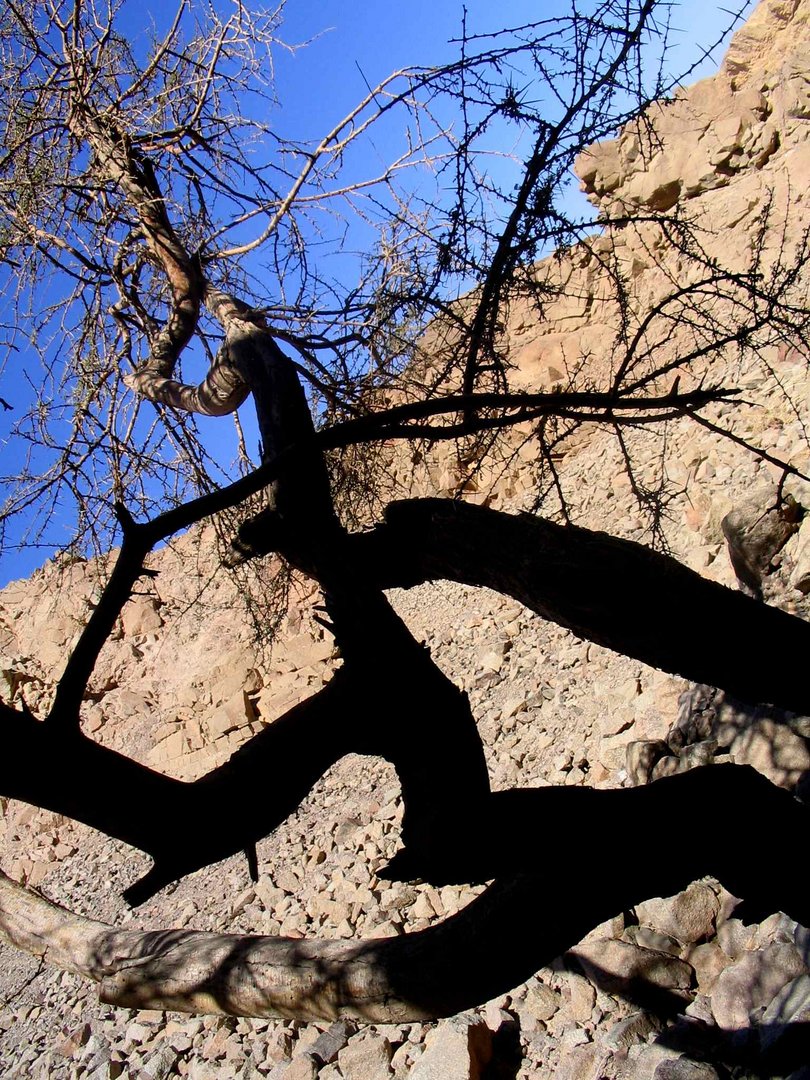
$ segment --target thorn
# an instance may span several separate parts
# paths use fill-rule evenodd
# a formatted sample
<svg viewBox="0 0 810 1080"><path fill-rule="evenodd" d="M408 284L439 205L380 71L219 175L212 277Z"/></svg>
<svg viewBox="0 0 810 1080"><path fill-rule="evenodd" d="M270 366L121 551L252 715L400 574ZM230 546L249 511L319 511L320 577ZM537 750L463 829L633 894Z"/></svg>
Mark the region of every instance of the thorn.
<svg viewBox="0 0 810 1080"><path fill-rule="evenodd" d="M253 883L257 883L259 879L258 862L255 842L248 845L244 849L248 864L248 870L250 879Z"/></svg>

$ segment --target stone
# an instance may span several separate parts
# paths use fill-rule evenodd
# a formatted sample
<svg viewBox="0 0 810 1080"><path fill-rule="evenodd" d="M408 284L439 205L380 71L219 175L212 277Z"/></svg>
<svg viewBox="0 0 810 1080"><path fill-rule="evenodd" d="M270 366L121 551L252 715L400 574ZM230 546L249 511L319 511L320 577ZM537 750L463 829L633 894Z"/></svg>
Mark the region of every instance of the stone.
<svg viewBox="0 0 810 1080"><path fill-rule="evenodd" d="M776 912L764 920L757 928L755 938L757 948L778 941L794 944L801 950L796 935L800 925L782 912ZM807 960L802 952L803 959Z"/></svg>
<svg viewBox="0 0 810 1080"><path fill-rule="evenodd" d="M721 526L728 545L729 556L738 579L754 592L759 594L763 576L770 572L772 561L798 528L796 506L791 498L787 504L779 505L776 486L769 482L756 486L722 519Z"/></svg>
<svg viewBox="0 0 810 1080"><path fill-rule="evenodd" d="M698 989L702 994L710 995L715 982L721 972L732 963L732 958L726 954L717 942L713 940L692 947L684 957L694 968Z"/></svg>
<svg viewBox="0 0 810 1080"><path fill-rule="evenodd" d="M718 927L716 942L730 958L736 960L748 952L754 949L756 945L756 927L746 925L740 918L726 918Z"/></svg>
<svg viewBox="0 0 810 1080"><path fill-rule="evenodd" d="M662 740L635 740L627 744L625 752L625 767L632 786L637 786L649 783L652 777L652 772L655 766L660 759L670 754L670 749L667 743Z"/></svg>
<svg viewBox="0 0 810 1080"><path fill-rule="evenodd" d="M666 953L675 956L680 956L684 944L672 936L660 932L649 926L639 925L631 925L626 927L622 935L622 939L643 948Z"/></svg>
<svg viewBox="0 0 810 1080"><path fill-rule="evenodd" d="M286 662L295 670L300 670L312 666L322 665L335 655L335 645L333 639L315 640L305 633L296 636L285 639L276 649L277 658Z"/></svg>
<svg viewBox="0 0 810 1080"><path fill-rule="evenodd" d="M127 637L140 636L158 632L163 624L158 608L158 603L153 597L135 596L127 602L122 613L122 619L124 632Z"/></svg>
<svg viewBox="0 0 810 1080"><path fill-rule="evenodd" d="M256 720L256 714L251 700L244 691L240 690L211 713L204 721L205 730L209 738L214 739L221 737L234 730L242 728Z"/></svg>
<svg viewBox="0 0 810 1080"><path fill-rule="evenodd" d="M84 1023L70 1031L63 1040L57 1043L55 1048L57 1053L64 1057L69 1058L76 1057L84 1046L85 1047L91 1035L91 1028L89 1024Z"/></svg>
<svg viewBox="0 0 810 1080"><path fill-rule="evenodd" d="M327 1065L320 1069L318 1073L318 1080L343 1080L337 1063L332 1063L334 1064Z"/></svg>
<svg viewBox="0 0 810 1080"><path fill-rule="evenodd" d="M750 1014L761 1006L767 1007L779 991L788 983L806 973L806 967L796 947L785 943L776 942L756 951L747 953L724 969L716 979L711 996L712 1011L719 1027L729 1030L735 1030L748 1026Z"/></svg>
<svg viewBox="0 0 810 1080"><path fill-rule="evenodd" d="M705 1062L696 1061L684 1055L673 1060L665 1061L659 1064L652 1075L652 1080L719 1080L719 1074L713 1066Z"/></svg>
<svg viewBox="0 0 810 1080"><path fill-rule="evenodd" d="M763 1013L760 1024L760 1041L763 1049L767 1049L784 1036L790 1034L790 1025L803 1025L805 1031L810 1025L810 974L802 974L784 985L773 998Z"/></svg>
<svg viewBox="0 0 810 1080"><path fill-rule="evenodd" d="M313 1042L310 1047L310 1052L324 1064L328 1064L334 1061L342 1049L346 1046L356 1029L355 1025L345 1020L339 1020L334 1023Z"/></svg>
<svg viewBox="0 0 810 1080"><path fill-rule="evenodd" d="M338 1055L338 1064L344 1080L387 1080L392 1074L391 1065L392 1049L388 1038L362 1033L347 1042Z"/></svg>
<svg viewBox="0 0 810 1080"><path fill-rule="evenodd" d="M549 1019L559 1010L562 1001L560 993L542 983L531 987L526 995L525 1002L526 1010L538 1020L545 1021Z"/></svg>
<svg viewBox="0 0 810 1080"><path fill-rule="evenodd" d="M810 767L810 745L807 740L796 734L787 726L766 718L758 719L735 737L730 746L730 753L735 763L751 765L779 786L789 789L793 789Z"/></svg>
<svg viewBox="0 0 810 1080"><path fill-rule="evenodd" d="M652 1012L637 1011L613 1024L604 1040L606 1046L613 1050L626 1051L632 1046L644 1040L661 1029L662 1023Z"/></svg>
<svg viewBox="0 0 810 1080"><path fill-rule="evenodd" d="M566 954L577 960L582 966L587 977L600 988L620 993L633 987L643 991L644 986L658 990L688 991L692 983L693 973L690 965L671 955L650 950L619 940L605 939L601 941L581 943Z"/></svg>
<svg viewBox="0 0 810 1080"><path fill-rule="evenodd" d="M588 1043L572 1047L562 1056L558 1067L554 1073L554 1080L609 1080L616 1076L615 1072L605 1069L613 1055L610 1051L594 1043Z"/></svg>
<svg viewBox="0 0 810 1080"><path fill-rule="evenodd" d="M295 1056L292 1061L280 1063L272 1069L268 1075L268 1080L317 1080L319 1068L319 1063L308 1053L304 1052Z"/></svg>
<svg viewBox="0 0 810 1080"><path fill-rule="evenodd" d="M791 585L798 591L804 595L810 594L810 516L804 517L793 553L793 568L790 579Z"/></svg>
<svg viewBox="0 0 810 1080"><path fill-rule="evenodd" d="M441 1022L427 1037L424 1052L411 1070L409 1080L480 1080L482 1073L492 1056L492 1034L481 1017L463 1014Z"/></svg>
<svg viewBox="0 0 810 1080"><path fill-rule="evenodd" d="M596 991L588 980L571 972L568 978L564 993L567 1000L567 1010L577 1023L582 1025L590 1021L596 999Z"/></svg>
<svg viewBox="0 0 810 1080"><path fill-rule="evenodd" d="M636 916L640 924L649 926L686 944L693 944L707 939L714 934L716 920L720 905L716 893L707 885L697 882L691 884L687 889L669 898L657 898L646 901L636 906Z"/></svg>
<svg viewBox="0 0 810 1080"><path fill-rule="evenodd" d="M13 700L19 688L24 684L32 681L32 677L17 663L13 659L4 658L0 660L0 699L10 704Z"/></svg>
<svg viewBox="0 0 810 1080"><path fill-rule="evenodd" d="M148 1057L143 1067L143 1075L151 1080L167 1080L175 1071L175 1067L179 1056L176 1050L169 1046L163 1046Z"/></svg>
<svg viewBox="0 0 810 1080"><path fill-rule="evenodd" d="M152 1033L149 1027L136 1021L134 1021L125 1028L124 1036L127 1043L138 1045L146 1043L151 1039Z"/></svg>

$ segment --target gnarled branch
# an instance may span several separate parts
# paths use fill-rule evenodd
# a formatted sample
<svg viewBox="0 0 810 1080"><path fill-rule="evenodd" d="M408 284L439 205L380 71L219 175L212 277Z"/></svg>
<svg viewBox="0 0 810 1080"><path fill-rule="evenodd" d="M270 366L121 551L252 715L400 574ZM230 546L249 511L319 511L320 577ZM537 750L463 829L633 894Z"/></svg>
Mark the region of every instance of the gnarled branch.
<svg viewBox="0 0 810 1080"><path fill-rule="evenodd" d="M0 933L14 944L98 983L102 1001L126 1007L316 1020L343 1016L378 1022L403 1022L447 1016L507 991L578 942L592 927L653 894L669 895L705 873L713 873L738 895L806 922L809 914L802 867L789 850L796 836L806 835L810 811L746 766L708 766L637 789L606 791L554 788L495 793L463 847L483 866L505 873L461 912L423 931L398 937L342 942L204 933L190 930L123 931L75 914L0 876ZM726 842L718 847L712 837L692 834L689 844L661 847L660 833L687 804L695 815L710 813L719 800L736 823ZM646 859L617 861L612 845L602 843L582 851L582 839L595 820L609 837L631 830ZM555 834L554 851L544 850L542 875L531 869L538 842L552 820Z"/></svg>

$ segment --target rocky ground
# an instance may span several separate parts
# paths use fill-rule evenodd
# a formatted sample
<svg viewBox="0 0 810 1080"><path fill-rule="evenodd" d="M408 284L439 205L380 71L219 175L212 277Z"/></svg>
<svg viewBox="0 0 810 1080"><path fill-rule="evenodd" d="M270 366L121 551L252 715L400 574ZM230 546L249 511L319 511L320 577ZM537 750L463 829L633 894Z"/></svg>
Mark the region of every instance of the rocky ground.
<svg viewBox="0 0 810 1080"><path fill-rule="evenodd" d="M734 918L734 899L709 879L672 899L651 901L595 930L577 960L570 956L480 1010L433 1025L314 1025L111 1010L98 1004L91 988L4 947L0 1056L7 1075L78 1077L298 1078L455 1077L714 1077L746 1046L749 1059L760 1053L758 1030L771 1036L786 1019L810 1017L810 934L777 912L753 926ZM795 785L810 768L806 720L777 725L770 717L745 714L720 696L578 639L496 594L443 582L391 594L397 609L447 673L468 690L487 752L494 788L550 784L613 786L648 780L651 764L638 747L664 740L655 775L707 760L750 761L786 787ZM401 806L396 775L379 759L345 759L324 777L295 816L259 847L261 880L251 885L244 859L234 859L183 881L133 914L122 905L119 893L144 870L143 859L85 827L9 802L2 821L5 870L79 911L117 923L347 938L408 932L456 911L477 889L390 884L375 875L396 848ZM193 602L199 579L171 577L172 560L189 565L182 541L149 592L133 600L102 662L86 720L96 737L183 777L202 773L293 702L321 684L339 661L302 601L288 634L268 662L254 651L246 629L233 616L233 586L226 581L206 590L204 619ZM3 677L35 706L49 691L51 675L40 660L39 679L27 655L46 626L56 640L54 658L76 628L72 613L92 601L92 564L76 564L65 570L48 569L3 594L7 633L16 635ZM728 444L702 454L688 431L673 439L687 472L709 464L722 479L721 506L767 481L764 469ZM731 583L735 575L710 510L699 523L686 499L670 530L686 560ZM779 567L764 580L769 599L807 616L807 599L792 581L801 580L802 533L781 550ZM632 1003L639 972L683 996L683 1012L673 1021ZM594 440L576 464L583 482L595 467L605 476L613 446ZM616 461L615 513L593 505L606 527L633 522ZM622 837L601 837L597 830L582 843L615 843L618 859L636 857ZM593 979L593 963L612 972L610 984ZM182 647L182 672L165 662ZM661 844L679 842L678 822Z"/></svg>
<svg viewBox="0 0 810 1080"><path fill-rule="evenodd" d="M708 878L675 897L653 899L595 929L580 947L498 1000L438 1024L366 1025L243 1020L120 1010L99 1004L91 987L0 946L0 1071L12 1077L291 1080L462 1080L543 1077L577 1080L698 1080L729 1076L810 1075L800 1056L774 1065L792 1037L788 1022L810 1024L810 932L777 911L752 924L735 917L736 899ZM753 709L578 639L497 594L441 582L391 594L392 602L441 667L468 692L487 752L493 788L553 784L619 788L713 760L751 763L782 786L805 793L810 766L810 720ZM118 924L344 938L380 936L417 930L461 908L478 889L389 883L376 875L396 849L402 810L394 770L378 759L351 758L331 769L292 818L259 846L260 880L251 884L245 860L234 858L182 881L132 913L119 894L146 869L144 858L74 822L4 799L0 827L3 870L71 908ZM101 742L186 780L200 775L329 678L340 658L312 615L309 588L298 582L280 639L270 652L257 645L235 581L218 566L210 537L186 536L154 557L161 574L130 602L94 673L83 728ZM767 602L810 618L810 485L791 479L786 483L799 508L792 523L774 509L780 473L767 459L681 421L662 432L628 434L636 484L665 488L664 534L673 554L707 577L737 588L737 573L753 573ZM766 181L807 166L809 112L798 107L804 73L784 47L785 26L794 45L807 33L807 4L769 2L761 6L771 21L740 38L727 69L722 109L737 101L729 81L754 71L769 111L746 97L744 118L677 194L716 217L736 207L735 244L754 230ZM6 700L25 700L35 712L47 704L66 652L95 601L105 568L90 562L54 563L0 594L0 691ZM805 358L774 346L766 363L745 356L724 372L756 407L718 406L712 418L800 466L810 461L804 421L810 390ZM650 528L611 432L598 430L573 445L559 466L569 510L579 524L646 542ZM626 142L605 151L585 177L598 198L617 198L617 191L652 206L683 164L683 152L635 168ZM557 379L566 354L557 329L544 338L515 311L508 331L527 379ZM480 483L467 496L512 510L529 506L537 485L537 462L523 453L506 474ZM722 834L734 826L720 806L713 821L673 821L660 845L678 845L691 828ZM453 471L440 461L408 484L413 491L450 492ZM581 843L615 845L617 861L644 858L628 836L604 836L595 822ZM638 993L647 984L670 989L681 1001L675 1014L660 1015ZM530 857L553 851L554 824ZM739 183L727 186L729 157L737 154ZM797 185L793 203L806 213L804 185ZM702 83L696 102L708 117L709 99ZM540 900L532 918L554 918ZM780 132L777 146L764 129L769 124Z"/></svg>

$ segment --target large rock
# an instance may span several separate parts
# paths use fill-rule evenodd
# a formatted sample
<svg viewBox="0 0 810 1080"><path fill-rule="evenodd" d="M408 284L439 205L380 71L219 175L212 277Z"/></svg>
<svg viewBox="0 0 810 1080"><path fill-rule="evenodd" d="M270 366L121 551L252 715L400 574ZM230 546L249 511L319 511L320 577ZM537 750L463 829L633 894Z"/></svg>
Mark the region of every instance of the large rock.
<svg viewBox="0 0 810 1080"><path fill-rule="evenodd" d="M725 1029L734 1030L748 1026L750 1013L763 1006L767 1007L782 988L788 983L806 973L807 969L799 952L793 945L776 942L759 950L745 954L718 975L711 994L711 1006L717 1025Z"/></svg>
<svg viewBox="0 0 810 1080"><path fill-rule="evenodd" d="M204 724L206 732L211 739L217 739L252 722L256 719L255 711L251 700L244 691L240 690L217 708L205 719Z"/></svg>
<svg viewBox="0 0 810 1080"><path fill-rule="evenodd" d="M313 1042L309 1048L309 1052L315 1056L324 1064L329 1064L336 1060L339 1054L347 1045L355 1029L355 1025L345 1020L339 1020L334 1023ZM275 891L281 894L281 889Z"/></svg>
<svg viewBox="0 0 810 1080"><path fill-rule="evenodd" d="M794 551L794 564L791 576L791 585L805 596L810 592L810 516L806 516L802 522Z"/></svg>
<svg viewBox="0 0 810 1080"><path fill-rule="evenodd" d="M427 1039L425 1050L410 1072L409 1080L479 1080L492 1055L492 1034L481 1017L463 1014L440 1023Z"/></svg>
<svg viewBox="0 0 810 1080"><path fill-rule="evenodd" d="M728 956L716 941L709 941L690 949L686 958L694 969L699 992L709 996L720 973L732 963L732 958Z"/></svg>
<svg viewBox="0 0 810 1080"><path fill-rule="evenodd" d="M810 1025L810 974L803 974L784 985L771 1001L762 1016L760 1040L763 1047L768 1048L785 1036L791 1035L791 1025L802 1025L805 1031Z"/></svg>
<svg viewBox="0 0 810 1080"><path fill-rule="evenodd" d="M795 503L791 500L780 505L776 488L770 484L757 486L724 517L721 524L728 546L729 556L738 579L753 592L759 593L763 577L770 572L773 560L798 528L798 515Z"/></svg>
<svg viewBox="0 0 810 1080"><path fill-rule="evenodd" d="M163 621L159 612L157 602L153 597L135 596L127 602L122 613L122 619L124 632L127 637L135 637L157 632L163 626Z"/></svg>
<svg viewBox="0 0 810 1080"><path fill-rule="evenodd" d="M787 726L766 718L757 720L733 739L730 746L730 753L735 763L751 765L779 786L792 790L810 768L810 747L807 740L796 734Z"/></svg>
<svg viewBox="0 0 810 1080"><path fill-rule="evenodd" d="M713 1066L705 1062L695 1061L685 1055L673 1060L661 1062L656 1068L651 1080L718 1080L719 1074Z"/></svg>
<svg viewBox="0 0 810 1080"><path fill-rule="evenodd" d="M588 978L598 986L608 991L621 993L632 988L640 992L646 988L653 991L670 990L681 993L690 990L694 974L690 965L682 960L669 954L651 950L620 940L606 939L581 943L567 953L579 962Z"/></svg>
<svg viewBox="0 0 810 1080"><path fill-rule="evenodd" d="M338 1054L338 1064L344 1080L388 1080L392 1075L391 1065L392 1049L388 1038L369 1034L361 1034L350 1041Z"/></svg>
<svg viewBox="0 0 810 1080"><path fill-rule="evenodd" d="M686 944L693 944L708 939L714 933L719 904L718 895L707 885L697 881L683 891L666 899L658 898L652 899L636 906L636 915L640 924L648 926L673 937Z"/></svg>

